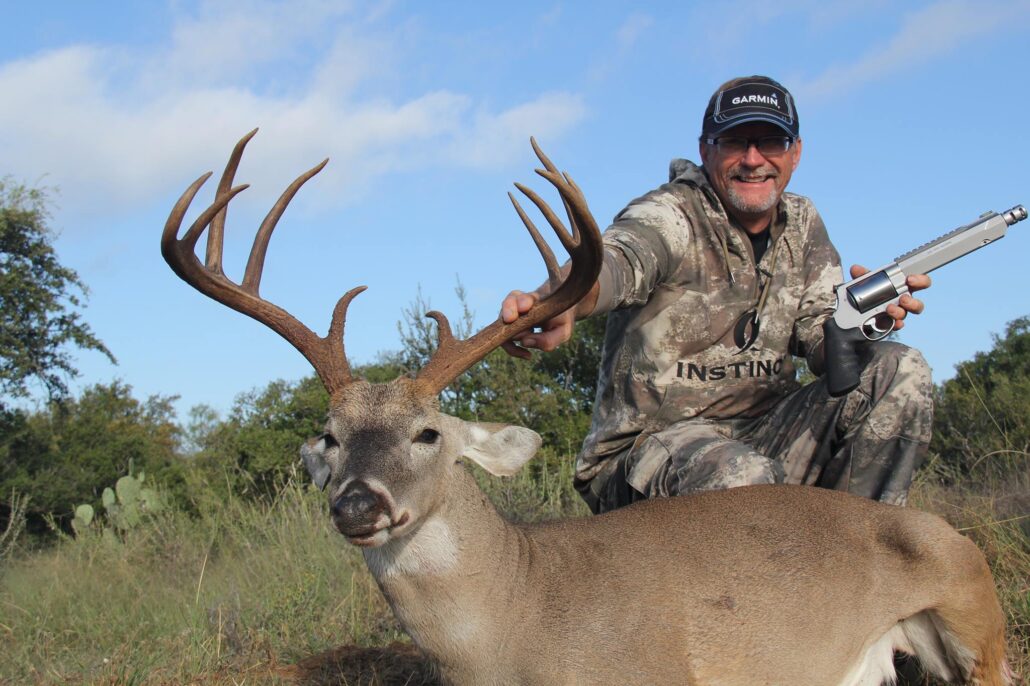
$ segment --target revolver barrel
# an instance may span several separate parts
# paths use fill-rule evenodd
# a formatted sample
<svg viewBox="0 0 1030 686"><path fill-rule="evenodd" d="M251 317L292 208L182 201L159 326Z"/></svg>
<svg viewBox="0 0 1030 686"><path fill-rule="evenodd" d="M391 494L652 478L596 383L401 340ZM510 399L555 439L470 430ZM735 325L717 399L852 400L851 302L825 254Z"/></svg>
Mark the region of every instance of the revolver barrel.
<svg viewBox="0 0 1030 686"><path fill-rule="evenodd" d="M1023 205L1018 205L1003 213L1002 216L1006 223L1006 224L1010 226L1027 218L1028 214L1027 210Z"/></svg>

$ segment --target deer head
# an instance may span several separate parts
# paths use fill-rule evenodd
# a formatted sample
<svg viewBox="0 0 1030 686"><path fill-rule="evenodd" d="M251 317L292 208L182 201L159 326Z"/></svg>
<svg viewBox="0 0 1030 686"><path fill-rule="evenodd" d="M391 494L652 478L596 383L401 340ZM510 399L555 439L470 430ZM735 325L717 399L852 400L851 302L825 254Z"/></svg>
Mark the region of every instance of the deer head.
<svg viewBox="0 0 1030 686"><path fill-rule="evenodd" d="M346 359L343 338L348 304L364 287L354 288L341 297L334 309L327 336L321 338L286 311L260 297L259 286L266 250L273 230L298 189L326 166L328 159L296 178L281 196L258 229L242 282L236 285L222 271L222 246L228 202L248 186L231 186L245 146L256 133L256 128L237 142L212 201L179 240L179 230L190 203L210 174L203 175L184 192L169 216L162 237L162 254L175 273L202 293L269 326L307 357L330 395L330 410L324 433L303 446L301 456L315 484L328 490L335 525L353 544L375 547L412 531L441 504L450 475L460 457L469 458L493 474L512 475L539 449L540 438L534 431L520 427L466 422L440 412L436 396L451 382L503 342L577 304L595 282L602 262L601 236L581 191L567 174L560 173L531 138L531 143L544 168L535 170L559 191L572 229L568 232L550 207L532 190L516 182L516 187L537 206L571 256L571 267L564 277L551 250L514 196L508 195L545 261L551 292L517 320L507 325L499 319L465 340L455 339L446 316L436 311L426 314L438 323L438 349L427 364L412 378L400 378L388 384L372 384L352 376ZM208 231L205 263L197 258L194 248L203 232Z"/></svg>

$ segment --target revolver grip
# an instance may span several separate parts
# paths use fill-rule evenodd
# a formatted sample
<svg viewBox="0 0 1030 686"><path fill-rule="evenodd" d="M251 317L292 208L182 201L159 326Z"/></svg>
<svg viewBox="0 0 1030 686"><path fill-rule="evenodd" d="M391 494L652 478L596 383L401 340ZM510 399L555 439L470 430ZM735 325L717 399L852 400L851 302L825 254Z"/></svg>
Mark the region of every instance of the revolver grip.
<svg viewBox="0 0 1030 686"><path fill-rule="evenodd" d="M855 389L859 385L860 375L866 364L865 354L870 343L859 328L841 328L831 316L824 324L824 351L825 379L829 394L834 397L840 397Z"/></svg>

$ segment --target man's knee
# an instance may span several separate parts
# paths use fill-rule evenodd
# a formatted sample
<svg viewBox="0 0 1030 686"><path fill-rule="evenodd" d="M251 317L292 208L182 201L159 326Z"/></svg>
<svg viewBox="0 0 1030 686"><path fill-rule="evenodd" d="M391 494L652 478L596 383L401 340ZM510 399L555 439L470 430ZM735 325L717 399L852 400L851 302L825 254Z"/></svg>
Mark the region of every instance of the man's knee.
<svg viewBox="0 0 1030 686"><path fill-rule="evenodd" d="M929 395L931 382L931 369L923 356L917 349L891 341L870 343L870 359L863 374L863 383L872 384L886 382L914 393Z"/></svg>
<svg viewBox="0 0 1030 686"><path fill-rule="evenodd" d="M898 343L888 341L871 344L872 356L863 373L860 388L870 399L875 406L885 402L900 408L907 408L906 414L913 412L921 415L932 412L932 380L930 368L922 354L918 350Z"/></svg>
<svg viewBox="0 0 1030 686"><path fill-rule="evenodd" d="M919 351L891 341L881 341L868 345L868 355L859 386L835 406L835 429L825 442L815 445L815 470L800 461L794 465L790 473L798 474L801 482L850 492L857 495L896 504L903 504L914 474L926 457L932 426L933 400L930 368Z"/></svg>
<svg viewBox="0 0 1030 686"><path fill-rule="evenodd" d="M748 485L782 483L784 479L784 471L781 464L736 441L720 441L709 445L705 449L689 455L674 455L665 468L661 470L652 483L649 497L679 495L708 490L720 490Z"/></svg>

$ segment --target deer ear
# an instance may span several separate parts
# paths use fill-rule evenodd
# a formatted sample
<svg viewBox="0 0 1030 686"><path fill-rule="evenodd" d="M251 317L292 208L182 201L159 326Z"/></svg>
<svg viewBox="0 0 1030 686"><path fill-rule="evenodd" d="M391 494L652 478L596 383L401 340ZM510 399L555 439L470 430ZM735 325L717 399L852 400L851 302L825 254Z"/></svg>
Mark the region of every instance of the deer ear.
<svg viewBox="0 0 1030 686"><path fill-rule="evenodd" d="M462 455L472 460L492 474L500 476L512 476L530 459L536 454L542 442L540 436L535 432L527 428L500 424L478 423L468 423L469 441Z"/></svg>
<svg viewBox="0 0 1030 686"><path fill-rule="evenodd" d="M324 490L331 474L331 469L325 457L325 453L327 449L327 443L324 437L312 439L301 446L300 453L305 466L313 482L320 490Z"/></svg>

